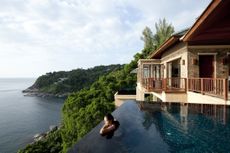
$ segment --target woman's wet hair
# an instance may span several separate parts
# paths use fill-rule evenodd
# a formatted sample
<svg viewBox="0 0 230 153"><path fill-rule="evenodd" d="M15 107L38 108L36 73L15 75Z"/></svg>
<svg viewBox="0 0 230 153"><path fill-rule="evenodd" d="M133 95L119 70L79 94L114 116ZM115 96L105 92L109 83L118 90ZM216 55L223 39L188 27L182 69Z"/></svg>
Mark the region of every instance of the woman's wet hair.
<svg viewBox="0 0 230 153"><path fill-rule="evenodd" d="M114 121L114 117L109 113L105 116L107 119L107 120Z"/></svg>
<svg viewBox="0 0 230 153"><path fill-rule="evenodd" d="M115 127L116 128L106 133L101 133L101 136L106 136L107 139L111 139L113 136L115 131L119 128L120 124L117 120L114 120L114 117L109 113L106 115L104 116L106 117L108 121L112 121L112 125L113 123Z"/></svg>

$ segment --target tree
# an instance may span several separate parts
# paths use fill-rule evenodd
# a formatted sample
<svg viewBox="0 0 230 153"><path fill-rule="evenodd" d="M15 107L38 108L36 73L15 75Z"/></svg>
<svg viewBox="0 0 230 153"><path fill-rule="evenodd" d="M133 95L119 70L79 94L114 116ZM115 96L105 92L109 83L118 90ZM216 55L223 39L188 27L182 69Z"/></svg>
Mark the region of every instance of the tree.
<svg viewBox="0 0 230 153"><path fill-rule="evenodd" d="M166 19L160 19L158 23L155 23L155 28L156 32L153 36L151 29L149 27L145 27L145 28L142 33L141 40L145 41L144 42L144 47L141 54L137 53L135 56L135 61L136 61L141 58L147 58L151 52L155 51L158 47L166 41L174 32L174 27L170 24L166 22Z"/></svg>
<svg viewBox="0 0 230 153"><path fill-rule="evenodd" d="M161 18L158 23L155 23L156 33L153 37L154 44L156 47L157 48L167 40L174 32L174 27L170 24L167 23L165 17L162 21Z"/></svg>
<svg viewBox="0 0 230 153"><path fill-rule="evenodd" d="M155 48L153 48L154 46L154 41L152 32L150 28L146 26L142 33L141 40L145 41L144 42L144 49L142 51L144 57L148 56L150 52Z"/></svg>

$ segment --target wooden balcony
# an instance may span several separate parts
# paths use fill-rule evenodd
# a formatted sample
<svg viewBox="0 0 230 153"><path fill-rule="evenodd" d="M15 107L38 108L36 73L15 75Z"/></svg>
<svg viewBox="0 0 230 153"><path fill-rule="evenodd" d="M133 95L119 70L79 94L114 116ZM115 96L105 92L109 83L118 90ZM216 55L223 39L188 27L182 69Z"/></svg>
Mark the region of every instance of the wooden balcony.
<svg viewBox="0 0 230 153"><path fill-rule="evenodd" d="M154 78L145 78L142 80L142 84L145 89L149 92L163 92L161 91L170 92L186 92L187 90L187 83L186 78Z"/></svg>
<svg viewBox="0 0 230 153"><path fill-rule="evenodd" d="M228 98L228 85L227 79L221 78L189 78L188 81L188 90L191 91L207 95L209 95L225 99L226 101Z"/></svg>
<svg viewBox="0 0 230 153"><path fill-rule="evenodd" d="M181 93L185 92L190 91L203 94L204 95L208 95L221 98L225 100L228 100L228 84L227 79L223 78L188 78L190 79L184 78L143 78L142 81L142 86L149 92L162 92L162 91L170 93Z"/></svg>

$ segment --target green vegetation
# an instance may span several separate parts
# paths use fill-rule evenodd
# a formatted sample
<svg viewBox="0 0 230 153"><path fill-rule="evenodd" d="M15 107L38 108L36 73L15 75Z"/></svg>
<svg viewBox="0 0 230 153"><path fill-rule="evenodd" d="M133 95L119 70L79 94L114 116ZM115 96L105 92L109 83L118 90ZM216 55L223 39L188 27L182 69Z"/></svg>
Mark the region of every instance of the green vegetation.
<svg viewBox="0 0 230 153"><path fill-rule="evenodd" d="M93 68L85 69L78 69L70 71L62 71L50 73L48 73L39 77L31 88L33 89L37 89L41 92L55 94L59 94L70 93L81 90L81 89L85 88L89 88L91 84L99 78L99 76L104 75L121 68L123 67L123 65L117 64L118 65L101 66L97 66Z"/></svg>
<svg viewBox="0 0 230 153"><path fill-rule="evenodd" d="M160 19L158 23L155 23L156 33L153 38L154 42L154 44L156 47L157 48L169 38L174 32L174 27L170 24L167 23L165 19L161 20Z"/></svg>
<svg viewBox="0 0 230 153"><path fill-rule="evenodd" d="M17 151L19 152L17 153L57 153L62 151L62 142L61 131L59 130L55 130L57 131L51 131L46 138L45 138L41 140L28 145L27 146L25 149Z"/></svg>
<svg viewBox="0 0 230 153"><path fill-rule="evenodd" d="M136 85L136 75L129 72L137 67L137 61L141 58L147 58L150 52L155 50L155 44L159 41L155 40L150 29L146 30L146 28L143 32L142 40L144 41L144 48L141 53L137 53L134 58L130 63L125 65L124 68L114 71L102 76L90 86L90 88L85 89L81 89L80 91L72 93L67 99L64 104L62 111L63 117L62 128L57 132L61 132L61 141L62 147L60 152L65 152L74 144L100 122L105 114L114 110L114 105L113 103L114 99L114 95L117 90L126 88L134 88ZM33 152L33 148L35 149L39 148L41 153L45 150L47 145L41 146L43 145L39 143L35 143L34 145L29 145L22 151L19 153L28 153ZM160 33L163 34L158 36L166 39L172 34L173 30L172 30L170 35L165 36L163 31L166 31L163 29L157 30L156 36ZM168 28L169 25L173 29L172 25L164 24L168 26L162 28ZM51 144L57 140L49 140ZM52 152L48 148L48 152ZM59 148L60 144L56 147ZM160 26L161 20L160 24L155 24ZM159 39L159 40L163 40L163 38Z"/></svg>
<svg viewBox="0 0 230 153"><path fill-rule="evenodd" d="M137 66L135 65L126 65L125 68L109 74L105 76L100 77L99 80L92 84L89 90L84 90L84 89L79 92L74 93L68 97L68 98L65 102L63 109L63 128L62 132L64 152L65 152L67 148L74 144L100 122L105 114L114 110L114 105L113 103L114 99L114 95L117 90L127 88L135 88L136 78L135 74L130 74L131 70Z"/></svg>
<svg viewBox="0 0 230 153"><path fill-rule="evenodd" d="M154 52L157 48L159 48L161 44L169 38L174 32L174 27L170 24L167 23L165 19L161 20L161 18L158 23L155 23L155 28L156 32L153 36L151 29L148 27L147 27L143 30L141 40L145 41L144 42L144 49L142 50L142 54L141 58L148 57L150 53Z"/></svg>

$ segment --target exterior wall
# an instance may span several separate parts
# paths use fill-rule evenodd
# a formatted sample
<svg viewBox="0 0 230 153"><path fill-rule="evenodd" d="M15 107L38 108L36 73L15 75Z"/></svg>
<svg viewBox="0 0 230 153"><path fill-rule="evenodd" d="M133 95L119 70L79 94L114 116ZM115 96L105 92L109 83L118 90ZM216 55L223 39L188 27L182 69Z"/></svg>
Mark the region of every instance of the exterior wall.
<svg viewBox="0 0 230 153"><path fill-rule="evenodd" d="M162 102L187 102L187 94L185 93L167 93L163 92L161 93L157 93L153 92L152 94L162 100Z"/></svg>
<svg viewBox="0 0 230 153"><path fill-rule="evenodd" d="M227 78L228 76L228 64L224 62L224 58L227 58L227 53L230 52L230 45L228 48L228 46L221 48L217 46L189 46L188 49L188 77L190 78L199 77L199 53L214 53L216 57L214 57L215 63L214 62L215 67L214 74L216 78ZM198 63L194 63L194 60L198 61L196 62Z"/></svg>
<svg viewBox="0 0 230 153"><path fill-rule="evenodd" d="M230 101L228 100L229 101L225 101L225 100L220 98L214 97L207 95L203 95L199 93L191 92L187 92L187 103L191 103L204 104L218 104L223 105L227 104L225 105L230 105Z"/></svg>
<svg viewBox="0 0 230 153"><path fill-rule="evenodd" d="M118 107L122 105L126 100L136 100L136 95L118 95L117 93L114 95L115 99L115 106Z"/></svg>
<svg viewBox="0 0 230 153"><path fill-rule="evenodd" d="M161 60L161 64L163 64L165 68L164 69L164 78L167 78L167 63L169 62L180 58L181 60L180 66L181 76L179 77L183 78L187 78L187 66L188 62L187 61L188 57L187 52L187 44L183 42L180 42L180 43L176 45L171 48L166 52L163 54ZM184 59L184 63L183 65L183 61Z"/></svg>
<svg viewBox="0 0 230 153"><path fill-rule="evenodd" d="M158 59L141 59L138 61L138 65L137 78L137 82L140 83L141 83L143 76L143 71L144 65L149 65L150 69L151 67L150 72L152 72L151 69L152 71L152 66L154 65L158 65L160 64L160 60ZM151 73L150 76L152 75Z"/></svg>
<svg viewBox="0 0 230 153"><path fill-rule="evenodd" d="M166 93L165 98L165 102L187 102L187 93Z"/></svg>
<svg viewBox="0 0 230 153"><path fill-rule="evenodd" d="M142 88L140 83L137 83L136 92L136 100L139 101L144 101L145 90L143 87Z"/></svg>

